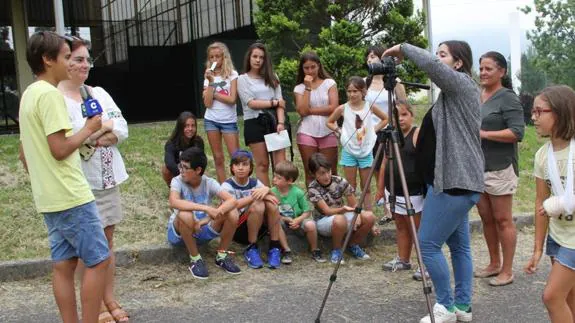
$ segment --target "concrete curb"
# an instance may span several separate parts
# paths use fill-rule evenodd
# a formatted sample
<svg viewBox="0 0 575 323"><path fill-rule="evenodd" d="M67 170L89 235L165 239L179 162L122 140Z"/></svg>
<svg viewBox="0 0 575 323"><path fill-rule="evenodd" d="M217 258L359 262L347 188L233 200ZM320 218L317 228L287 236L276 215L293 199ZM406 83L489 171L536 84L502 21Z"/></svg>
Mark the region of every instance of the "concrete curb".
<svg viewBox="0 0 575 323"><path fill-rule="evenodd" d="M116 265L120 267L126 267L137 263L141 264L154 265L177 261L178 262L184 262L188 259L184 248L175 248L166 244L164 245L152 246L135 249L121 249L116 251ZM26 259L28 260L6 261L0 261L0 282L38 278L47 275L51 272L52 263L50 259ZM368 238L368 245L380 243L395 243L395 231L394 227L388 227L383 229L380 236ZM294 252L306 252L307 248L307 243L304 238L296 235L290 234L288 238L290 246ZM514 217L517 229L533 225L533 215L521 214ZM470 221L470 229L472 233L478 232L482 232L482 224L480 219ZM325 246L329 246L330 242L326 239L321 243Z"/></svg>

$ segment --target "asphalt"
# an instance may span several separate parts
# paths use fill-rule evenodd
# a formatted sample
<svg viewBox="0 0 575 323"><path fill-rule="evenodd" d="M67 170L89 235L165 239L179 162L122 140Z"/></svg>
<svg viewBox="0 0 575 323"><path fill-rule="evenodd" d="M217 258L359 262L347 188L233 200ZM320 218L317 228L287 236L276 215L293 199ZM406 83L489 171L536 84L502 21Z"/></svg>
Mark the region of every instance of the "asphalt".
<svg viewBox="0 0 575 323"><path fill-rule="evenodd" d="M276 270L267 269L253 270L241 265L243 272L237 276L228 275L214 266L212 252L207 252L204 257L209 264L210 278L204 281L193 279L184 264L176 262L160 265L147 265L137 264L121 268L117 271L117 282L116 295L132 316L132 322L314 322L334 268L329 264L316 264L306 254L300 253L293 264ZM412 280L410 272L383 272L380 265L393 256L395 246L376 246L367 249L375 260L361 261L352 260L341 266L321 318L321 322L417 322L427 311L421 283ZM533 275L525 275L521 269L531 255L533 234L532 228L527 227L519 231L517 249L514 266L515 280L513 284L502 287L490 287L485 279L475 279L473 301L474 322L547 322L548 318L540 297L550 268L549 260L545 259L539 266L539 272ZM58 322L58 314L52 297L49 276L35 279L0 283L0 322ZM472 249L476 268L485 265L488 257L482 235L474 234Z"/></svg>

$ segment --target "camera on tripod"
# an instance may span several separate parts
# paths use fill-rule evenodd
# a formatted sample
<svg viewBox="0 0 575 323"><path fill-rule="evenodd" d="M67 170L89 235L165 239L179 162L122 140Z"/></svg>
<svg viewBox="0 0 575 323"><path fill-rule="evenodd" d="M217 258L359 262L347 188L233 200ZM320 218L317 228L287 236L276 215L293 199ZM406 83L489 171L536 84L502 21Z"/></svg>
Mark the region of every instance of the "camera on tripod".
<svg viewBox="0 0 575 323"><path fill-rule="evenodd" d="M387 76L392 75L396 75L396 64L394 58L389 56L386 56L382 58L380 62L372 63L367 65L368 70L369 74L374 75L382 75Z"/></svg>

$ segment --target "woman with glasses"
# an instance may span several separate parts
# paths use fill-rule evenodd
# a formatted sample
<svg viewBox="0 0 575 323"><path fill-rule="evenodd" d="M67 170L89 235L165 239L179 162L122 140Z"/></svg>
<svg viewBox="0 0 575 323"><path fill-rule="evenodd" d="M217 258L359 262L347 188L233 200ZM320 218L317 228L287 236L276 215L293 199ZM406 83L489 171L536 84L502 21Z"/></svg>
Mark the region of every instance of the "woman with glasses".
<svg viewBox="0 0 575 323"><path fill-rule="evenodd" d="M485 278L495 276L488 282L492 286L503 286L513 282L513 271L512 267L516 244L516 230L512 215L513 194L516 192L518 183L518 155L517 142L523 138L524 132L523 109L518 97L513 91L510 77L507 73L507 61L501 53L491 51L484 54L480 59L480 83L482 87L481 98L482 103L481 110L482 122L480 134L485 163L484 178L485 190L482 194L477 207L482 220L484 234L489 252L490 262L485 268L475 271L475 277Z"/></svg>
<svg viewBox="0 0 575 323"><path fill-rule="evenodd" d="M129 315L120 307L114 295L115 257L112 251L113 245L113 238L115 227L123 218L119 185L125 181L128 177L122 157L116 145L128 138L128 126L120 110L106 91L99 87L89 87L84 84L92 66L92 60L89 55L89 42L75 37L71 40L71 53L69 74L70 79L59 83L58 88L64 95L74 132L80 131L86 122L86 118L82 114L83 99L80 92L82 87L87 90L90 95L99 102L102 108L102 128L91 136L79 150L82 160L82 168L94 195L99 214L110 251L110 260L106 275L104 296L100 312L100 322L125 322L129 321Z"/></svg>

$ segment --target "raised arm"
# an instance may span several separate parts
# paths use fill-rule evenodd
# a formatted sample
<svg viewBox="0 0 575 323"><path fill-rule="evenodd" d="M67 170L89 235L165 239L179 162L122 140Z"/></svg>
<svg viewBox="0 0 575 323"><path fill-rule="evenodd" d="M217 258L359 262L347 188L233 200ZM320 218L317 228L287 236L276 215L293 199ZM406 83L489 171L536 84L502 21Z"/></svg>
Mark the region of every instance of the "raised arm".
<svg viewBox="0 0 575 323"><path fill-rule="evenodd" d="M453 92L464 91L472 82L470 76L464 73L456 71L456 70L444 63L436 56L426 50L407 43L395 46L385 52L384 55L400 50L400 55L392 55L400 58L404 56L410 60L428 75L432 82L436 84L443 92Z"/></svg>

